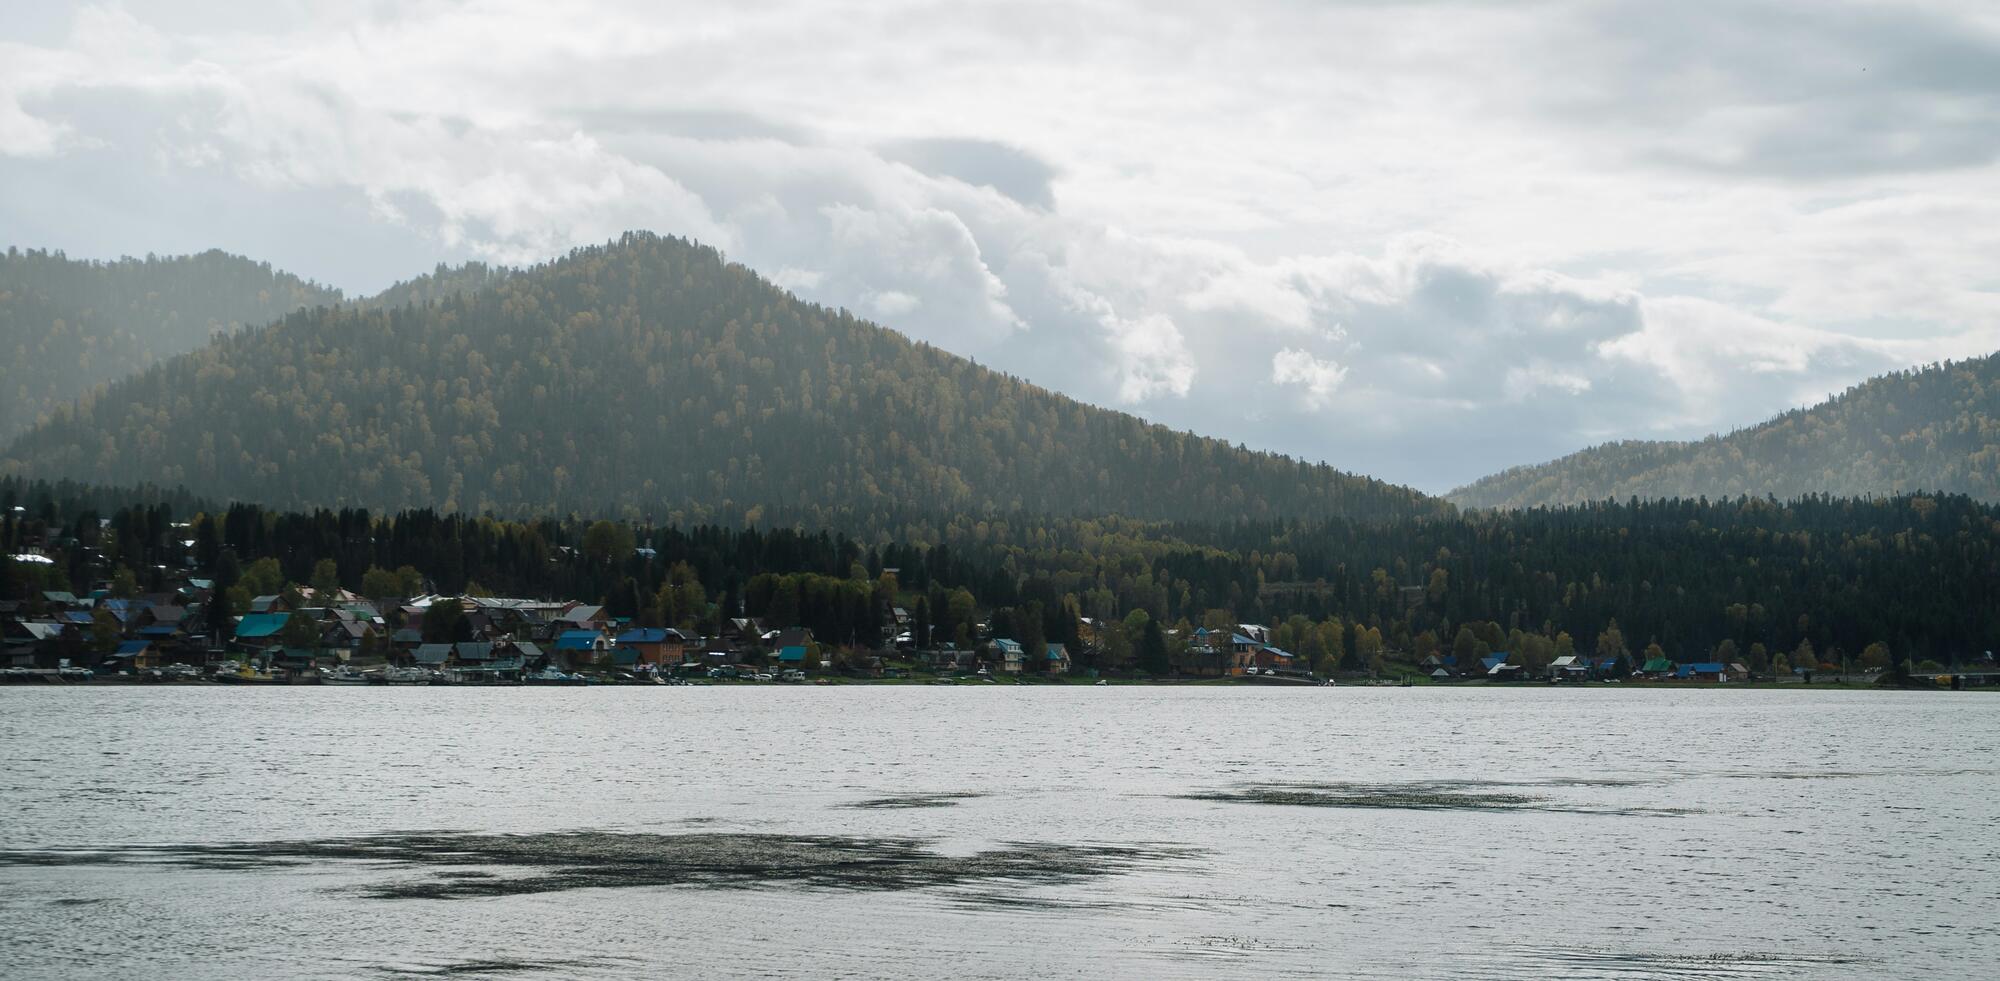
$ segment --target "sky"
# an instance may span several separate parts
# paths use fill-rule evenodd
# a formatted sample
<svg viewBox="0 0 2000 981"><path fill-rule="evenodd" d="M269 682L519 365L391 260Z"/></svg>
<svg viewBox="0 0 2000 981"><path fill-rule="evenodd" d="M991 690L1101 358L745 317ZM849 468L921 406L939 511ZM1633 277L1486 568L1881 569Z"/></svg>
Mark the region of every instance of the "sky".
<svg viewBox="0 0 2000 981"><path fill-rule="evenodd" d="M2000 8L1986 0L1882 3L1658 0L970 3L824 1L760 4L513 0L403 2L165 0L123 4L8 4L0 13L0 243L99 258L225 248L360 295L449 262L536 263L634 228L694 237L792 290L1051 388L1173 426L1437 491L1613 439L1688 438L1750 424L1891 369L2000 350Z"/></svg>

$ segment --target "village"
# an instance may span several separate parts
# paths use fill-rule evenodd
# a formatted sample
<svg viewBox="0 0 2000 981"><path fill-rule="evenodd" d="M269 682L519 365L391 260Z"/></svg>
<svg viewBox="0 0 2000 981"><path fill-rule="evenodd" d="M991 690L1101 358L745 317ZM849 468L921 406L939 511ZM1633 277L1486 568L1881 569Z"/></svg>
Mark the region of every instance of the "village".
<svg viewBox="0 0 2000 981"><path fill-rule="evenodd" d="M1041 681L1067 682L1236 680L1268 684L1511 682L1565 684L1639 680L1718 684L1759 680L1742 664L1654 656L1625 673L1616 659L1563 655L1538 672L1499 652L1473 659L1435 653L1394 670L1340 678L1325 676L1271 641L1271 629L1255 624L1192 628L1187 639L1173 638L1170 674L1146 675L1125 664L1093 667L1100 632L1118 628L1084 617L1079 629L1085 651L1050 642L1033 651L981 624L972 645L929 642L905 608L883 609L883 636L894 640L879 650L822 643L810 628L743 616L719 618L711 635L612 616L605 606L572 600L433 595L367 598L348 590L298 587L252 598L247 609L219 628L207 611L216 585L209 580L187 576L169 592L128 596L108 581L85 595L49 590L26 600L0 601L0 682L179 682L303 684L548 685L875 681Z"/></svg>

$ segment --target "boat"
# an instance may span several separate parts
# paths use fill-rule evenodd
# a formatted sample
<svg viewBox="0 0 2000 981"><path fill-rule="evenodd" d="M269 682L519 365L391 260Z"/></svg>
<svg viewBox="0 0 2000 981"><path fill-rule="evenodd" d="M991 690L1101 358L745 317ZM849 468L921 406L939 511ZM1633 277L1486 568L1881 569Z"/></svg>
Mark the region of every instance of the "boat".
<svg viewBox="0 0 2000 981"><path fill-rule="evenodd" d="M589 680L582 675L565 673L551 666L525 676L525 683L531 685L553 685L570 686L585 685Z"/></svg>
<svg viewBox="0 0 2000 981"><path fill-rule="evenodd" d="M330 672L320 672L319 679L321 684L330 685L365 685L371 683L371 678L344 665Z"/></svg>
<svg viewBox="0 0 2000 981"><path fill-rule="evenodd" d="M219 671L214 675L212 680L219 683L236 684L255 684L272 683L276 677L270 673L257 671L247 664L243 664L232 670L227 669Z"/></svg>
<svg viewBox="0 0 2000 981"><path fill-rule="evenodd" d="M432 672L421 668L390 666L383 671L383 683L408 685L417 684L431 684Z"/></svg>

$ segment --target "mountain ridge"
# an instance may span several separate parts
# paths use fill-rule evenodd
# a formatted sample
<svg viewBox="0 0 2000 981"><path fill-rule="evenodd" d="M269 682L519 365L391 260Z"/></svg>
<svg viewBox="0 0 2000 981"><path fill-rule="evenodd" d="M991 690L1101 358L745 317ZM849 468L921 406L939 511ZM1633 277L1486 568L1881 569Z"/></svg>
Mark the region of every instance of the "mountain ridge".
<svg viewBox="0 0 2000 981"><path fill-rule="evenodd" d="M198 348L217 335L264 324L294 308L341 300L341 292L251 259L214 249L188 255L129 257L106 261L72 259L60 251L11 248L0 254L0 442L24 431L61 404L160 361Z"/></svg>
<svg viewBox="0 0 2000 981"><path fill-rule="evenodd" d="M1691 441L1620 441L1601 444L1543 463L1510 468L1448 492L1444 498L1463 508L1509 508L1569 505L1604 499L1763 496L1789 499L1804 496L1875 497L1923 491L1964 494L1986 502L2000 502L2000 353L1956 362L1940 362L1875 376L1815 405L1790 410L1761 423Z"/></svg>
<svg viewBox="0 0 2000 981"><path fill-rule="evenodd" d="M842 312L803 302L708 246L648 233L633 233L524 270L491 274L478 290L440 288L417 304L347 304L306 309L145 370L58 412L5 450L5 473L109 483L184 485L196 493L283 506L435 507L513 513L587 511L682 520L755 521L768 509L803 517L838 510L877 512L916 505L979 513L1118 513L1141 518L1384 517L1448 512L1448 505L1404 487L1180 432L1046 390Z"/></svg>

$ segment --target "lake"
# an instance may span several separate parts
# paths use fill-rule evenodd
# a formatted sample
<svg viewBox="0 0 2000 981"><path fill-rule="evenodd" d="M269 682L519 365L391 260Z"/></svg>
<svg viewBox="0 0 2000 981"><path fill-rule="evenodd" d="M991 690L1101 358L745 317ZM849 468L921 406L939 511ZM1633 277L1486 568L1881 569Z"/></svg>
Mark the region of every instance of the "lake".
<svg viewBox="0 0 2000 981"><path fill-rule="evenodd" d="M0 689L0 975L9 978L534 977L725 977L1984 978L2000 960L2000 699L1989 694L1739 690L1056 687L269 688L101 687Z"/></svg>

